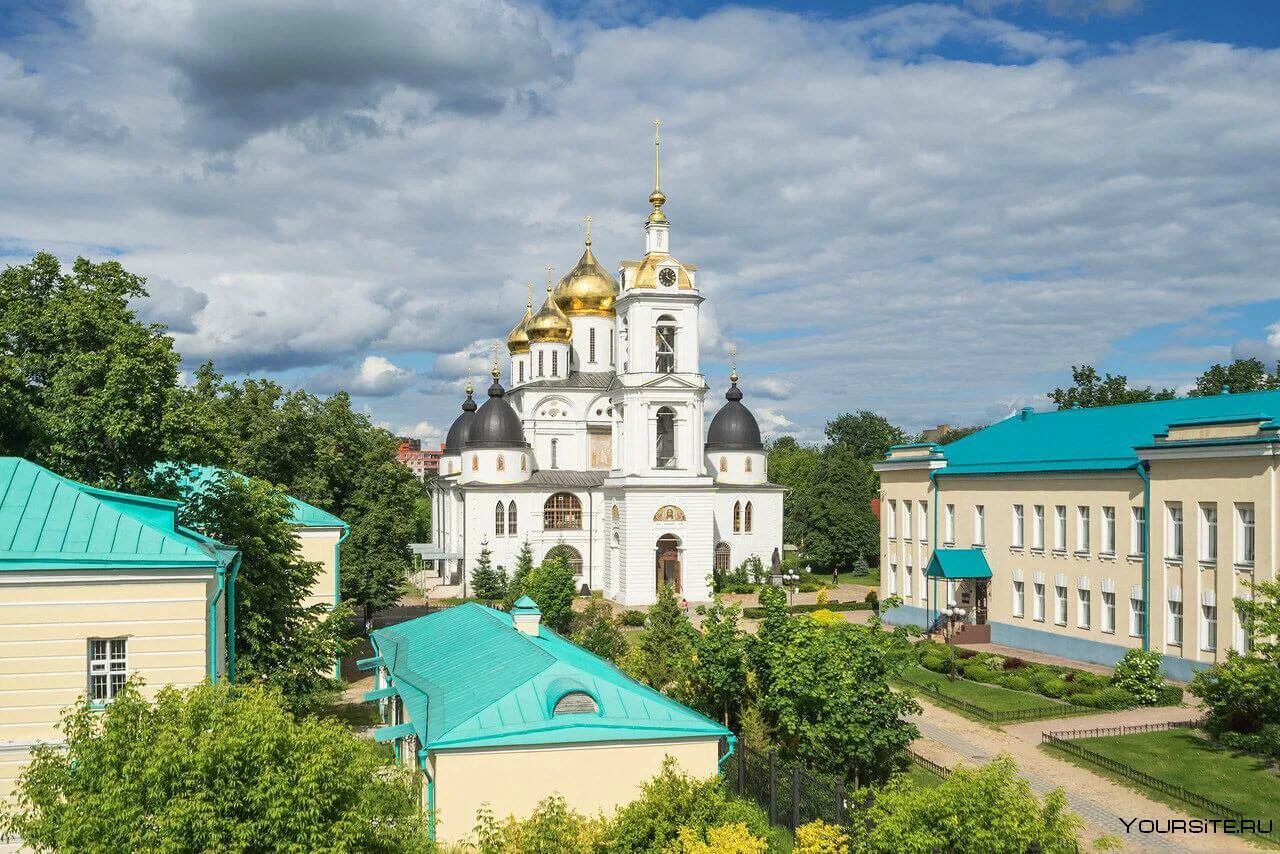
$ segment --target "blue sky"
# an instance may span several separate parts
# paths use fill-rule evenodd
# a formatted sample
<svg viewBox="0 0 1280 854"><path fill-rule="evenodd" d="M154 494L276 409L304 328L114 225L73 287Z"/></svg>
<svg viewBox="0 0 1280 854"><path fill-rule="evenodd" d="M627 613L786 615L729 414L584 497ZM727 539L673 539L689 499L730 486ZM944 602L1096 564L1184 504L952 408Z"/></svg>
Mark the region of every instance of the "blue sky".
<svg viewBox="0 0 1280 854"><path fill-rule="evenodd" d="M847 409L873 408L909 427L991 421L1025 404L1037 405L1083 361L1150 385L1184 388L1205 365L1239 356L1280 359L1280 19L1271 3L1108 0L964 0L930 3L647 3L636 0L416 2L405 0L227 2L89 0L4 6L0 25L0 262L14 263L43 248L63 256L116 257L151 281L143 316L169 325L189 367L209 357L230 375L264 374L323 393L345 386L380 424L435 440L453 418L466 374L480 374L548 262L565 271L580 253L583 214L595 216L595 251L608 268L641 253L653 115L664 118L664 180L676 257L697 264L707 300L701 333L712 402L721 399L730 345L738 346L747 399L768 432L817 439L825 420Z"/></svg>

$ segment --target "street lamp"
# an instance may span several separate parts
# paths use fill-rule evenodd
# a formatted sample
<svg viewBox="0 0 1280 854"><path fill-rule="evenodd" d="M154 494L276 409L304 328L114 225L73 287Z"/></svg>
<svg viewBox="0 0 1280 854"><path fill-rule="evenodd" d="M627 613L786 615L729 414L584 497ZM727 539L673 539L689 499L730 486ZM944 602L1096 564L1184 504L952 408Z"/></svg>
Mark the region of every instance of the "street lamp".
<svg viewBox="0 0 1280 854"><path fill-rule="evenodd" d="M792 587L789 591L789 605L794 606L794 596L798 591L796 587L799 580L799 575L792 571L788 571L783 574L782 578L784 586L788 585Z"/></svg>

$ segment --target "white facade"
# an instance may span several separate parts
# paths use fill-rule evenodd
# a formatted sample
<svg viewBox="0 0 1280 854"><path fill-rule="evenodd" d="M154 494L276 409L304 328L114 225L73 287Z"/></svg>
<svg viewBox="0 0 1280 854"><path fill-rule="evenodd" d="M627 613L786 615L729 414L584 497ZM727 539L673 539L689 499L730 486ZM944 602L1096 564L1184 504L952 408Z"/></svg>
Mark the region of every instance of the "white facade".
<svg viewBox="0 0 1280 854"><path fill-rule="evenodd" d="M756 446L707 451L703 401L709 389L699 365L698 316L704 298L696 286L695 269L669 256L669 224L660 208L666 199L656 189L645 228L646 256L639 262L621 262L618 287L593 310L574 310L583 302L563 302L573 332L569 344L537 340L511 355L510 389L504 398L519 416L527 447L454 448L442 458L434 498L435 539L443 575L468 585L482 549L488 547L493 564L512 570L522 543L530 543L535 564L557 547L566 547L583 585L631 608L652 603L662 580L673 584L681 596L695 602L709 599L717 553L725 569L755 555L768 566L782 549L782 487L767 482L767 462L752 418ZM595 264L588 247L576 270ZM550 374L550 353L556 352L557 376ZM611 278L597 267L596 285Z"/></svg>

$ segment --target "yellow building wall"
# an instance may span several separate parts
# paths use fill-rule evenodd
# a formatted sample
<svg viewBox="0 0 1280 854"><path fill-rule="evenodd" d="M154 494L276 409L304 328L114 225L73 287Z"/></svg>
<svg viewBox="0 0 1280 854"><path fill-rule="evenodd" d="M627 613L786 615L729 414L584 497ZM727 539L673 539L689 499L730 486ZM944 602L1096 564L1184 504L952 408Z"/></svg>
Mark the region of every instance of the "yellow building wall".
<svg viewBox="0 0 1280 854"><path fill-rule="evenodd" d="M336 589L337 579L336 550L341 534L341 529L333 528L299 528L296 533L299 543L301 556L304 560L318 562L321 567L310 595L304 601L304 605L322 604L333 605L337 603Z"/></svg>
<svg viewBox="0 0 1280 854"><path fill-rule="evenodd" d="M207 676L208 648L208 600L216 586L209 574L119 570L94 573L69 571L0 575L0 801L11 794L15 778L26 763L31 742L61 740L57 727L61 712L88 691L88 641L92 638L127 638L127 670L144 678L148 696L168 684L184 687L198 683ZM225 639L219 631L219 669L225 667Z"/></svg>
<svg viewBox="0 0 1280 854"><path fill-rule="evenodd" d="M559 792L571 808L589 816L600 811L607 815L638 797L641 784L658 774L667 755L675 758L681 769L689 774L707 778L718 773L718 739L703 738L657 742L603 743L540 747L515 747L461 752L449 751L433 754L432 761L436 778L436 831L439 841L456 842L472 834L478 808L487 802L495 816L528 816L544 798Z"/></svg>

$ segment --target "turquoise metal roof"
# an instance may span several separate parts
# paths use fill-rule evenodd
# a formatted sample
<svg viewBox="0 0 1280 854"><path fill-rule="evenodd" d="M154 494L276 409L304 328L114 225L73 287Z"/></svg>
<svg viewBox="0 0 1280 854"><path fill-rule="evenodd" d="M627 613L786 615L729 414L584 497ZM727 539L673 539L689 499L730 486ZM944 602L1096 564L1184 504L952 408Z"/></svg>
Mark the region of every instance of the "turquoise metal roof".
<svg viewBox="0 0 1280 854"><path fill-rule="evenodd" d="M178 480L183 489L198 489L222 474L244 478L240 473L214 466L194 465L175 462L165 462L157 465L158 470L184 473ZM292 496L287 496L291 508L290 523L302 527L326 527L345 528L349 527L343 520L324 510Z"/></svg>
<svg viewBox="0 0 1280 854"><path fill-rule="evenodd" d="M1280 420L1280 390L1264 391L1049 412L1022 412L941 448L947 465L936 473L941 476L1022 472L1123 470L1134 467L1139 460L1135 448L1151 446L1156 436L1167 433L1169 425L1236 421L1246 416L1250 418Z"/></svg>
<svg viewBox="0 0 1280 854"><path fill-rule="evenodd" d="M371 633L371 641L386 664L421 743L432 750L484 746L550 744L730 735L728 729L624 675L610 664L567 641L542 625L536 638L515 629L511 615L474 603L466 603ZM600 714L551 714L555 701L569 690L580 690L594 697Z"/></svg>
<svg viewBox="0 0 1280 854"><path fill-rule="evenodd" d="M64 478L36 464L20 458L0 456L0 570L171 568L215 568L228 565L236 552L175 523L175 513L178 506L175 502L95 488Z"/></svg>
<svg viewBox="0 0 1280 854"><path fill-rule="evenodd" d="M991 578L992 573L982 549L976 548L959 549L949 548L942 548L935 550L929 562L926 574L931 577L940 577L948 579L981 578Z"/></svg>

